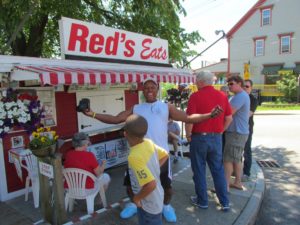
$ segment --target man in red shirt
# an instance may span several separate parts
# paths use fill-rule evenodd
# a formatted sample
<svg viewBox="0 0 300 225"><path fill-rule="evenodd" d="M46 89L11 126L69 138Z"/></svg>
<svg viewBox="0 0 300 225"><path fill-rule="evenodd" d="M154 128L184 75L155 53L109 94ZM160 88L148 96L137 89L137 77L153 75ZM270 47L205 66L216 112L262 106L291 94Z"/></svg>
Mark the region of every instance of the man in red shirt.
<svg viewBox="0 0 300 225"><path fill-rule="evenodd" d="M227 98L223 93L217 90L212 86L214 81L214 75L208 71L200 71L196 76L196 83L198 91L192 94L188 102L187 113L189 115L196 113L205 113L209 112L217 105L221 106L224 112L218 117L209 119L198 123L186 125L186 132L187 138L190 142L191 165L192 167L196 196L191 196L191 202L198 207L204 209L208 208L208 201L206 179L206 162L208 165L212 175L217 196L221 205L221 209L224 211L229 211L229 201L227 191L227 187L222 160L222 133L229 125L232 120L231 108Z"/></svg>

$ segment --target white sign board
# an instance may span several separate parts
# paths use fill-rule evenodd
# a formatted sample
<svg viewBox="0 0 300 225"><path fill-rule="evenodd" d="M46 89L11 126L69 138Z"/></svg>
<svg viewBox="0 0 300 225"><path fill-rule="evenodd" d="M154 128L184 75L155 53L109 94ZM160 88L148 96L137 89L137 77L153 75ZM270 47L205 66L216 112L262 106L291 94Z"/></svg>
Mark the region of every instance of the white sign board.
<svg viewBox="0 0 300 225"><path fill-rule="evenodd" d="M53 166L49 164L43 162L39 162L39 170L41 174L49 178L54 178Z"/></svg>
<svg viewBox="0 0 300 225"><path fill-rule="evenodd" d="M106 160L106 167L104 168L109 168L125 162L127 161L128 153L129 155L129 150L126 139L124 138L120 138L118 139L117 139L92 145L88 146L88 151L92 152L96 157L98 162L101 164L101 160Z"/></svg>
<svg viewBox="0 0 300 225"><path fill-rule="evenodd" d="M120 59L122 60L139 61L155 63L167 64L169 63L168 52L168 41L166 40L127 31L108 27L92 23L85 22L78 20L63 17L59 22L60 38L62 56L67 55L82 56L98 58Z"/></svg>

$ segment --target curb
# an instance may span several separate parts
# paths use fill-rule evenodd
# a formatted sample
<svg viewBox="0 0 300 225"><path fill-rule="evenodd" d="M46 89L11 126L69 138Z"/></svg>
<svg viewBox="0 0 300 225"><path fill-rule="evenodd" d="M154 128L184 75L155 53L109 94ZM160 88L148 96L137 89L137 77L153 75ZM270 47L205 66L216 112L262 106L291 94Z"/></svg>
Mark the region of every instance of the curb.
<svg viewBox="0 0 300 225"><path fill-rule="evenodd" d="M251 165L256 167L257 171L257 180L256 178L255 188L251 196L243 210L239 216L233 224L234 225L254 225L261 206L264 194L265 188L264 174L263 174L262 170L255 161L253 161L255 162Z"/></svg>

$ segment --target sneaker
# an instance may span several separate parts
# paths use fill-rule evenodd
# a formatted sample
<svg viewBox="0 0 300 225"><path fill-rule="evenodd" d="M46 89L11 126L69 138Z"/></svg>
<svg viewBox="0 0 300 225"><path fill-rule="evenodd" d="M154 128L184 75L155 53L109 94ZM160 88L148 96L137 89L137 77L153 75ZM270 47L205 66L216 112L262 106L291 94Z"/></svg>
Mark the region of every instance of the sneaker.
<svg viewBox="0 0 300 225"><path fill-rule="evenodd" d="M226 212L228 212L230 209L230 207L228 206L221 206L221 211Z"/></svg>
<svg viewBox="0 0 300 225"><path fill-rule="evenodd" d="M250 176L249 176L245 174L244 174L241 179L242 182L247 182L251 181L251 180Z"/></svg>
<svg viewBox="0 0 300 225"><path fill-rule="evenodd" d="M198 199L197 196L192 196L191 195L190 200L193 205L198 207L202 209L207 209L208 207L208 205L201 205L198 203Z"/></svg>
<svg viewBox="0 0 300 225"><path fill-rule="evenodd" d="M126 204L124 209L121 211L120 216L123 219L127 219L133 216L137 213L137 206L133 203L129 202L131 203L128 203Z"/></svg>
<svg viewBox="0 0 300 225"><path fill-rule="evenodd" d="M169 222L174 222L174 224L177 220L177 219L174 208L170 205L164 205L163 210L163 215L166 221Z"/></svg>

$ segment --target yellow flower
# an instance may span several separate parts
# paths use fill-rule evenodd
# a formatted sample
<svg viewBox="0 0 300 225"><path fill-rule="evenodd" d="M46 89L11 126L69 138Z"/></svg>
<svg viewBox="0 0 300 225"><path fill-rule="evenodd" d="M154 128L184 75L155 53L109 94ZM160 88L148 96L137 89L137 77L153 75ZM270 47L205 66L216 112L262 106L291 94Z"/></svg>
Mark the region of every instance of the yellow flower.
<svg viewBox="0 0 300 225"><path fill-rule="evenodd" d="M41 135L39 133L33 132L32 135L34 138L37 138Z"/></svg>
<svg viewBox="0 0 300 225"><path fill-rule="evenodd" d="M57 135L55 135L54 138L54 140L57 140L59 136Z"/></svg>
<svg viewBox="0 0 300 225"><path fill-rule="evenodd" d="M41 137L41 142L45 142L46 140L46 138L45 137Z"/></svg>
<svg viewBox="0 0 300 225"><path fill-rule="evenodd" d="M56 135L56 131L51 131L52 136L54 137Z"/></svg>
<svg viewBox="0 0 300 225"><path fill-rule="evenodd" d="M50 132L52 130L50 129L52 128L48 127L46 128L47 132Z"/></svg>
<svg viewBox="0 0 300 225"><path fill-rule="evenodd" d="M38 131L40 133L44 131L44 129L45 128L41 127L37 129L37 133Z"/></svg>

